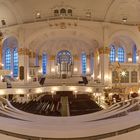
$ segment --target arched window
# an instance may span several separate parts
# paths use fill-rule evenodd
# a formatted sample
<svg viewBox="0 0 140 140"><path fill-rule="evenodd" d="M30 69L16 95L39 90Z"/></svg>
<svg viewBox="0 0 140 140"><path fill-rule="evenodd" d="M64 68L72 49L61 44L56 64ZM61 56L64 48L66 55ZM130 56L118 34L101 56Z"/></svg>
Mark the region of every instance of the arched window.
<svg viewBox="0 0 140 140"><path fill-rule="evenodd" d="M137 59L137 49L135 44L132 51L133 51L133 63L136 63Z"/></svg>
<svg viewBox="0 0 140 140"><path fill-rule="evenodd" d="M12 74L11 72L11 76L16 77L18 77L18 42L16 38L12 37L8 38L3 41L3 54L2 59L4 60L2 60L4 65L4 69L9 70L11 70Z"/></svg>
<svg viewBox="0 0 140 140"><path fill-rule="evenodd" d="M11 70L11 53L10 48L6 48L5 51L5 69L7 70Z"/></svg>
<svg viewBox="0 0 140 140"><path fill-rule="evenodd" d="M82 56L81 60L82 58L82 74L85 75L86 73L86 55L83 51Z"/></svg>
<svg viewBox="0 0 140 140"><path fill-rule="evenodd" d="M116 60L116 50L114 46L111 46L110 55L110 62L115 62Z"/></svg>
<svg viewBox="0 0 140 140"><path fill-rule="evenodd" d="M54 16L58 16L59 15L59 11L60 10L56 9L54 11Z"/></svg>
<svg viewBox="0 0 140 140"><path fill-rule="evenodd" d="M43 54L42 59L42 64L43 74L45 75L47 72L47 56L44 52Z"/></svg>
<svg viewBox="0 0 140 140"><path fill-rule="evenodd" d="M68 9L67 14L68 12L68 16L72 16L72 9Z"/></svg>
<svg viewBox="0 0 140 140"><path fill-rule="evenodd" d="M62 8L60 11L60 14L64 16L66 15L66 9Z"/></svg>
<svg viewBox="0 0 140 140"><path fill-rule="evenodd" d="M14 48L13 53L13 75L14 77L18 77L18 49L16 48Z"/></svg>
<svg viewBox="0 0 140 140"><path fill-rule="evenodd" d="M121 47L119 47L118 50L118 62L123 63L124 63L125 59L125 53L123 48Z"/></svg>
<svg viewBox="0 0 140 140"><path fill-rule="evenodd" d="M66 50L64 50L60 51L57 55L57 63L61 64L61 63L65 62L63 63L70 63L68 64L72 63L71 53L70 52Z"/></svg>

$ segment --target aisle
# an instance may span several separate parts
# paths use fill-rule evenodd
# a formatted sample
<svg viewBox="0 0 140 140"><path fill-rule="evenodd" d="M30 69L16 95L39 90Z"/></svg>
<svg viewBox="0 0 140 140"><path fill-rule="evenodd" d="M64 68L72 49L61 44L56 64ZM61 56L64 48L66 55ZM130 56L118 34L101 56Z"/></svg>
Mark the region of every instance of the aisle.
<svg viewBox="0 0 140 140"><path fill-rule="evenodd" d="M69 110L69 104L68 97L66 96L62 96L61 99L61 115L64 116L69 116L70 115Z"/></svg>

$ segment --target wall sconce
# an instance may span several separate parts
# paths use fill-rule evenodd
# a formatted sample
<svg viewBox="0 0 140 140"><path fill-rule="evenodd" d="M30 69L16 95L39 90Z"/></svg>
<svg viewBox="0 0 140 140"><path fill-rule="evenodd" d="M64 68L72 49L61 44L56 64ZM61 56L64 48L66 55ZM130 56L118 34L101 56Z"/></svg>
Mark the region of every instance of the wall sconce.
<svg viewBox="0 0 140 140"><path fill-rule="evenodd" d="M128 58L128 62L132 62L132 58Z"/></svg>
<svg viewBox="0 0 140 140"><path fill-rule="evenodd" d="M74 72L77 72L79 70L76 68L74 68Z"/></svg>
<svg viewBox="0 0 140 140"><path fill-rule="evenodd" d="M127 21L127 17L123 17L122 19L123 23L126 23Z"/></svg>
<svg viewBox="0 0 140 140"><path fill-rule="evenodd" d="M41 17L41 13L40 12L36 12L35 14L35 18L38 19L42 18Z"/></svg>
<svg viewBox="0 0 140 140"><path fill-rule="evenodd" d="M42 73L42 69L41 69L37 71L40 73Z"/></svg>
<svg viewBox="0 0 140 140"><path fill-rule="evenodd" d="M88 69L85 71L90 72L90 68L86 68Z"/></svg>
<svg viewBox="0 0 140 140"><path fill-rule="evenodd" d="M139 59L139 56L136 56L136 60L138 63Z"/></svg>
<svg viewBox="0 0 140 140"><path fill-rule="evenodd" d="M55 69L53 68L51 68L51 72L55 72Z"/></svg>
<svg viewBox="0 0 140 140"><path fill-rule="evenodd" d="M1 65L3 68L4 64L2 63L0 63L0 67Z"/></svg>

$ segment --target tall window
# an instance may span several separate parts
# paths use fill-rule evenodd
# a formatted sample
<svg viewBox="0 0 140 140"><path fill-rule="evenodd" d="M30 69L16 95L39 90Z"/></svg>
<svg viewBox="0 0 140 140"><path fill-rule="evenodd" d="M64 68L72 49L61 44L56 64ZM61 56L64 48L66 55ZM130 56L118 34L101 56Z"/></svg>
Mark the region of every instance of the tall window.
<svg viewBox="0 0 140 140"><path fill-rule="evenodd" d="M43 74L46 74L47 72L47 55L45 54L43 54L42 58L42 62Z"/></svg>
<svg viewBox="0 0 140 140"><path fill-rule="evenodd" d="M60 11L60 14L63 16L67 15L66 14L66 9L62 8Z"/></svg>
<svg viewBox="0 0 140 140"><path fill-rule="evenodd" d="M18 77L18 49L16 48L14 48L13 53L13 75L14 77Z"/></svg>
<svg viewBox="0 0 140 140"><path fill-rule="evenodd" d="M133 50L133 63L136 63L137 59L136 61L137 57L137 50L136 45L134 45Z"/></svg>
<svg viewBox="0 0 140 140"><path fill-rule="evenodd" d="M11 70L11 53L10 48L6 48L5 51L5 69L7 70Z"/></svg>
<svg viewBox="0 0 140 140"><path fill-rule="evenodd" d="M124 49L121 47L119 47L118 50L118 62L123 63L124 63L125 59L124 56L125 58L124 54L125 55Z"/></svg>
<svg viewBox="0 0 140 140"><path fill-rule="evenodd" d="M82 53L82 74L85 75L86 73L86 54L84 53Z"/></svg>
<svg viewBox="0 0 140 140"><path fill-rule="evenodd" d="M115 62L116 58L116 51L114 46L111 46L110 55L110 62Z"/></svg>
<svg viewBox="0 0 140 140"><path fill-rule="evenodd" d="M56 9L54 11L54 16L58 16L59 15L59 11L60 10Z"/></svg>
<svg viewBox="0 0 140 140"><path fill-rule="evenodd" d="M69 16L72 16L72 9L68 9L67 13L68 13Z"/></svg>
<svg viewBox="0 0 140 140"><path fill-rule="evenodd" d="M18 42L14 37L10 37L10 38L5 39L3 43L3 50L2 54L3 52L2 60L3 58L4 69L7 70L11 70L12 74L11 72L11 76L16 77L18 77L18 60L19 62L18 57ZM12 48L11 46L12 44Z"/></svg>

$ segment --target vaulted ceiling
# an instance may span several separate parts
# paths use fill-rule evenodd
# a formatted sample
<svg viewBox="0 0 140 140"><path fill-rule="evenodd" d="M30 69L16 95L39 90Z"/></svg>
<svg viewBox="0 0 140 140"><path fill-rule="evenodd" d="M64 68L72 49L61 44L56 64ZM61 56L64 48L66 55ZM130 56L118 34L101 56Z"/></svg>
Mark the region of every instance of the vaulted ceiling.
<svg viewBox="0 0 140 140"><path fill-rule="evenodd" d="M71 8L73 11L73 17L85 17L86 19L88 13L91 13L91 16L92 20L106 22L113 22L122 24L122 20L123 18L127 18L127 20L126 24L131 24L135 25L136 24L140 24L140 0L0 0L0 20L5 20L7 26L11 25L27 23L28 22L34 22L35 20L35 14L39 11L41 15L41 19L44 20L48 18L49 17L53 16L53 10L56 8ZM0 27L3 27L1 22Z"/></svg>

